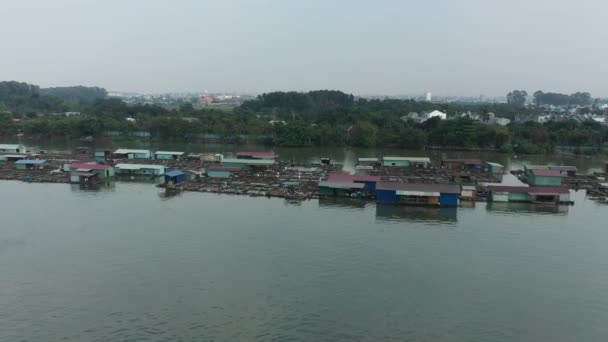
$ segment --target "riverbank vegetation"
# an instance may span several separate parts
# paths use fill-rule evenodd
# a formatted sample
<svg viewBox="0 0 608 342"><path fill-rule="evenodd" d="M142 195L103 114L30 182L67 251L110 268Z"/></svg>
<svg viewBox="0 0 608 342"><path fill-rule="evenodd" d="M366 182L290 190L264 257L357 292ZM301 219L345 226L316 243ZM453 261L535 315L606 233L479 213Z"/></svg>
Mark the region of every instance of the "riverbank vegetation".
<svg viewBox="0 0 608 342"><path fill-rule="evenodd" d="M117 98L109 98L103 88L71 87L41 89L36 86L15 82L0 82L0 136L22 134L27 136L79 138L85 136L118 135L138 134L166 140L213 139L231 143L239 143L247 140L265 144L285 146L330 146L349 145L361 147L398 147L412 149L421 149L428 146L443 148L492 149L505 152L526 153L549 153L557 146L567 146L577 153L590 146L598 148L608 141L608 127L597 122L568 120L537 123L520 119L542 115L545 110L539 106L525 106L527 94L524 90L509 93L507 103L433 103L402 99L373 99L357 98L339 91L275 92L261 95L229 111L209 108L195 109L191 102L184 101L179 107L170 109L150 104L129 105ZM552 101L569 101L578 105L592 101L587 93L577 93L564 98L551 93L536 93L533 98L540 104ZM424 121L410 119L409 113L423 113L436 110L449 114L447 121L436 117ZM505 126L490 124L488 117L508 118L512 122Z"/></svg>

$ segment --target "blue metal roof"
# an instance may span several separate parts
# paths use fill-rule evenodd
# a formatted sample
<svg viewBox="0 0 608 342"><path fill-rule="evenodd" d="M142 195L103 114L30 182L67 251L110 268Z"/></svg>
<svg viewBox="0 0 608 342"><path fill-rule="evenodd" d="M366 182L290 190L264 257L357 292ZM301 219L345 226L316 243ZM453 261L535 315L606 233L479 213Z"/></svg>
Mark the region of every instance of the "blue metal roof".
<svg viewBox="0 0 608 342"><path fill-rule="evenodd" d="M172 170L174 171L171 171L164 174L169 177L174 177L182 175L184 175L185 174L181 171L177 170Z"/></svg>
<svg viewBox="0 0 608 342"><path fill-rule="evenodd" d="M34 165L39 165L47 163L47 160L31 160L23 159L15 162L15 164L19 164Z"/></svg>

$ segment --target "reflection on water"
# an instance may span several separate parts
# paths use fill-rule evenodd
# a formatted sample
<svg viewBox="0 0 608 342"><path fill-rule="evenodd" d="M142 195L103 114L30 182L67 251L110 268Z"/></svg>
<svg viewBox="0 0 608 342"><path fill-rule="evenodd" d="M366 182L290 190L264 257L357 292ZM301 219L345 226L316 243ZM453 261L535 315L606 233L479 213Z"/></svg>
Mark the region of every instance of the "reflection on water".
<svg viewBox="0 0 608 342"><path fill-rule="evenodd" d="M379 221L407 221L418 222L422 221L427 222L456 223L457 219L458 208L441 208L419 207L383 204L376 204L376 219Z"/></svg>
<svg viewBox="0 0 608 342"><path fill-rule="evenodd" d="M486 207L488 211L492 212L496 212L512 214L519 215L528 213L529 214L536 214L567 215L570 206L565 205L545 204L523 203L515 203L511 202L507 203L501 202L488 202Z"/></svg>
<svg viewBox="0 0 608 342"><path fill-rule="evenodd" d="M319 207L334 208L346 208L351 209L355 208L359 209L363 209L369 202L363 201L363 200L344 198L322 198L318 200Z"/></svg>
<svg viewBox="0 0 608 342"><path fill-rule="evenodd" d="M73 192L87 192L108 191L112 191L116 189L116 182L101 182L97 183L84 184L82 183L76 184L70 183L70 190Z"/></svg>

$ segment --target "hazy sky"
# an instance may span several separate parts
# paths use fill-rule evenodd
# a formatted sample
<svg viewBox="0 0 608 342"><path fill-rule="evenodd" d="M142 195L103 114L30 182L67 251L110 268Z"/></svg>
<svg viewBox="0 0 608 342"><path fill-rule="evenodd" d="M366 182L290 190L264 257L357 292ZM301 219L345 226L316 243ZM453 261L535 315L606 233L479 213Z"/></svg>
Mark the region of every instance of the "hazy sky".
<svg viewBox="0 0 608 342"><path fill-rule="evenodd" d="M597 96L608 95L608 0L403 0L399 1L381 0L214 0L0 0L0 80L18 80L46 86L73 85L96 85L112 90L151 92L222 90L258 92L278 90L338 89L357 94L416 94L428 91L445 95L502 95L513 89L571 92L585 90Z"/></svg>

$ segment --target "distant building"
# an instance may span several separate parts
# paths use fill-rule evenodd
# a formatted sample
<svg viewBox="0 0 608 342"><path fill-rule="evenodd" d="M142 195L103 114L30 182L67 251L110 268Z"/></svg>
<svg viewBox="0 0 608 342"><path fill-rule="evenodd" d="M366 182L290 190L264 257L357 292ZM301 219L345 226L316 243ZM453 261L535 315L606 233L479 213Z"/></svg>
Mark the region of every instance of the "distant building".
<svg viewBox="0 0 608 342"><path fill-rule="evenodd" d="M382 162L383 166L409 167L429 167L431 162L430 158L426 157L403 157L387 156L382 158Z"/></svg>
<svg viewBox="0 0 608 342"><path fill-rule="evenodd" d="M176 160L181 158L184 156L185 152L171 151L156 151L154 154L154 159L161 160L166 160L171 159Z"/></svg>
<svg viewBox="0 0 608 342"><path fill-rule="evenodd" d="M14 165L16 169L23 170L27 169L42 168L47 164L47 160L31 160L24 159L16 161Z"/></svg>
<svg viewBox="0 0 608 342"><path fill-rule="evenodd" d="M434 111L422 113L412 112L408 113L408 114L401 117L401 120L404 121L412 120L417 123L422 123L426 121L431 118L438 117L442 120L448 119L447 118L447 114L437 110L434 110Z"/></svg>
<svg viewBox="0 0 608 342"><path fill-rule="evenodd" d="M79 112L66 112L63 114L67 117L76 116L82 114Z"/></svg>
<svg viewBox="0 0 608 342"><path fill-rule="evenodd" d="M202 95L204 96L200 96L199 100L200 102L205 104L208 105L214 102L215 100L214 96L208 95Z"/></svg>
<svg viewBox="0 0 608 342"><path fill-rule="evenodd" d="M147 150L143 150L121 149L117 149L113 154L114 159L115 158L132 159L149 159L153 156L152 155L151 151Z"/></svg>
<svg viewBox="0 0 608 342"><path fill-rule="evenodd" d="M435 110L431 112L427 114L427 115L429 119L431 118L438 117L442 120L446 120L447 118L447 114L438 110Z"/></svg>
<svg viewBox="0 0 608 342"><path fill-rule="evenodd" d="M286 125L286 122L282 120L270 120L268 123L273 126L276 124L279 124Z"/></svg>
<svg viewBox="0 0 608 342"><path fill-rule="evenodd" d="M0 152L5 153L26 153L26 148L24 145L18 144L0 144Z"/></svg>
<svg viewBox="0 0 608 342"><path fill-rule="evenodd" d="M431 102L432 100L432 94L431 92L427 92L426 95L426 101Z"/></svg>

